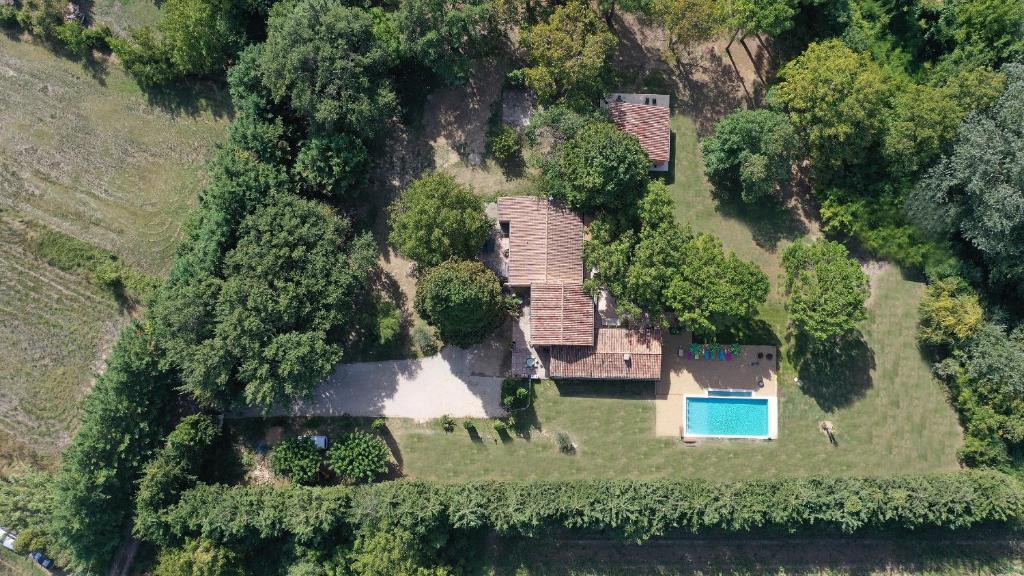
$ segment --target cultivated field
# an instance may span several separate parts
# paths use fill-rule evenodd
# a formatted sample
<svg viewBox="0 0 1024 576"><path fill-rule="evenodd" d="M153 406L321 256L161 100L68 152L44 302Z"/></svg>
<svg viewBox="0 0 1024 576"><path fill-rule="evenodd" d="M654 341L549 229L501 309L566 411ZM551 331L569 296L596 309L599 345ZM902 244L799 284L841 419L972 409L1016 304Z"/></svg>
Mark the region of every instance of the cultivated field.
<svg viewBox="0 0 1024 576"><path fill-rule="evenodd" d="M202 167L213 146L223 138L227 120L226 96L216 100L166 101L168 108L153 104L119 68L112 65L99 72L60 58L38 45L0 36L0 165L0 207L13 208L36 221L116 253L128 263L153 274L167 271L184 216L202 184Z"/></svg>
<svg viewBox="0 0 1024 576"><path fill-rule="evenodd" d="M0 392L0 471L13 461L25 460L49 469L55 465L60 450L70 438L77 420L80 401L100 364L99 360L127 319L110 293L84 282L79 276L60 271L29 253L25 228L7 215L0 215Z"/></svg>
<svg viewBox="0 0 1024 576"><path fill-rule="evenodd" d="M157 275L168 270L183 219L201 185L203 162L223 135L227 119L214 113L207 101L179 102L173 110L154 105L115 64L104 70L90 70L59 57L37 45L0 35L0 287L0 471L12 461L26 460L51 469L76 425L80 400L127 316L113 297L78 276L61 271L37 259L27 250L26 229L18 220L31 220L114 252L130 265Z"/></svg>

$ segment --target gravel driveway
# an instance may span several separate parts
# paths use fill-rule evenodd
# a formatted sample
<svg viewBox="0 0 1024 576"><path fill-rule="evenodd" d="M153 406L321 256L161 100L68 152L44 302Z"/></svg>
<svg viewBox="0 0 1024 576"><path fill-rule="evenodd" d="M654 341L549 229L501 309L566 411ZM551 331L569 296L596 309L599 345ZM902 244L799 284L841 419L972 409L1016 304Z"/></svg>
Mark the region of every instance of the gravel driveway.
<svg viewBox="0 0 1024 576"><path fill-rule="evenodd" d="M449 346L436 355L420 359L339 364L334 373L318 386L307 400L269 410L268 416L335 416L346 415L376 417L381 416L428 420L447 414L453 417L496 417L505 415L500 403L501 382L507 360L507 351L500 341L493 341L466 350ZM258 416L259 410L242 410L231 415L237 417Z"/></svg>

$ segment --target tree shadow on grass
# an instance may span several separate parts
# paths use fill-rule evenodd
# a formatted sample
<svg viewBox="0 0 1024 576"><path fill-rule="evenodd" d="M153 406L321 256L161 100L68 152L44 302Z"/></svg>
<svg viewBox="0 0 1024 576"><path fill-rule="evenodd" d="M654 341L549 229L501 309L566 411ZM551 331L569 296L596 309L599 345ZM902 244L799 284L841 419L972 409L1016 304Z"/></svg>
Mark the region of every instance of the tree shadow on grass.
<svg viewBox="0 0 1024 576"><path fill-rule="evenodd" d="M796 336L791 359L798 372L801 390L813 398L821 409L830 413L850 405L863 397L873 384L872 373L876 366L874 354L858 329L838 341L825 344L814 344L804 337Z"/></svg>
<svg viewBox="0 0 1024 576"><path fill-rule="evenodd" d="M230 118L234 115L230 96L224 84L206 80L184 80L170 86L143 88L148 103L174 116L196 117L207 112L216 118Z"/></svg>
<svg viewBox="0 0 1024 576"><path fill-rule="evenodd" d="M581 397L647 400L654 396L654 389L653 382L621 381L559 380L555 380L554 384L560 396L567 397Z"/></svg>
<svg viewBox="0 0 1024 576"><path fill-rule="evenodd" d="M784 240L793 241L805 235L810 231L804 221L801 220L796 210L787 199L773 196L752 204L746 203L736 194L714 187L711 196L716 200L718 212L724 216L742 221L749 229L755 243L763 249L774 253L779 243Z"/></svg>

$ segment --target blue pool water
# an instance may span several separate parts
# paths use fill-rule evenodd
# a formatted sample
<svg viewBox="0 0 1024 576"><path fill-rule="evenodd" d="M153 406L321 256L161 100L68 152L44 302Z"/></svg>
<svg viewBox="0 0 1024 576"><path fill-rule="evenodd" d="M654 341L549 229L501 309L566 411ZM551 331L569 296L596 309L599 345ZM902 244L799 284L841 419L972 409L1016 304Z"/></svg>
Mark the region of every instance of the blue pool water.
<svg viewBox="0 0 1024 576"><path fill-rule="evenodd" d="M769 410L767 398L701 397L689 397L684 400L686 404L686 433L693 435L720 436L748 436L763 437L769 434Z"/></svg>

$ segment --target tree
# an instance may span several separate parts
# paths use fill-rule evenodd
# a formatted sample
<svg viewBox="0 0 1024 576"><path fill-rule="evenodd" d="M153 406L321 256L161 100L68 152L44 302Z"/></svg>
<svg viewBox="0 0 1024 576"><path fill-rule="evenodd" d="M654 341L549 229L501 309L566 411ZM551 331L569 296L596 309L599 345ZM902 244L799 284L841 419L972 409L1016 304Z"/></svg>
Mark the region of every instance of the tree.
<svg viewBox="0 0 1024 576"><path fill-rule="evenodd" d="M958 277L951 277L934 282L928 286L926 294L919 306L920 323L918 338L921 342L932 345L955 345L968 339L979 329L983 321L983 311L977 295L965 281Z"/></svg>
<svg viewBox="0 0 1024 576"><path fill-rule="evenodd" d="M399 528L369 533L364 530L357 536L350 555L352 572L358 576L448 576L451 572L443 567L428 568L429 556L420 544L408 531Z"/></svg>
<svg viewBox="0 0 1024 576"><path fill-rule="evenodd" d="M182 369L183 387L203 403L216 405L231 401L239 386L248 405L264 407L305 395L330 372L347 347L343 337L356 320L354 305L375 263L375 250L369 235L354 236L350 223L322 204L279 192L267 205L256 209L239 224L237 245L223 257L223 278L213 277L183 292L197 303L174 299L194 311L181 319L171 318L186 337L173 343L174 357ZM212 319L193 316L211 309Z"/></svg>
<svg viewBox="0 0 1024 576"><path fill-rule="evenodd" d="M209 449L219 433L216 423L210 416L198 414L185 417L168 436L163 447L150 462L146 465L136 499L136 512L133 532L139 537L149 542L165 546L171 541L161 514L163 510L176 502L181 493L198 483L198 474Z"/></svg>
<svg viewBox="0 0 1024 576"><path fill-rule="evenodd" d="M401 50L404 58L418 61L432 70L448 84L464 81L468 76L473 58L481 55L487 46L495 25L494 3L488 1L474 0L467 2L455 2L451 0L402 0L394 14L396 27L399 33Z"/></svg>
<svg viewBox="0 0 1024 576"><path fill-rule="evenodd" d="M782 262L785 272L786 308L790 316L790 321L798 333L816 343L837 340L855 329L857 323L866 319L865 303L870 293L868 277L855 259L849 258L846 248L841 243L825 240L810 242L798 241L784 250Z"/></svg>
<svg viewBox="0 0 1024 576"><path fill-rule="evenodd" d="M287 102L291 108L325 131L334 130L364 139L373 135L381 125L397 108L396 96L385 76L386 71L393 62L393 53L378 41L374 31L377 24L374 16L367 10L347 6L339 0L300 0L293 3L278 3L267 22L267 41L259 56L262 79L278 102Z"/></svg>
<svg viewBox="0 0 1024 576"><path fill-rule="evenodd" d="M882 152L894 174L906 176L912 175L938 158L954 137L965 112L947 89L928 86L914 85L895 96L887 125Z"/></svg>
<svg viewBox="0 0 1024 576"><path fill-rule="evenodd" d="M273 447L269 455L269 462L271 470L277 475L285 477L298 484L310 484L314 482L319 474L322 461L321 455L311 438L305 437L284 439Z"/></svg>
<svg viewBox="0 0 1024 576"><path fill-rule="evenodd" d="M443 341L463 348L484 341L506 318L510 302L502 293L501 285L495 274L478 261L450 261L426 271L417 285L415 308L418 314L429 324L437 329Z"/></svg>
<svg viewBox="0 0 1024 576"><path fill-rule="evenodd" d="M656 323L667 325L672 317L695 332L710 334L756 316L758 307L766 300L769 289L768 277L752 263L742 261L732 253L726 254L719 240L707 234L694 235L690 229L680 227L674 222L671 200L664 185L656 182L651 184L638 209L641 224L639 231L619 229L607 218L598 219L590 228L591 238L585 245L586 266L597 269L597 281L606 286L618 300L620 313L638 320L646 313Z"/></svg>
<svg viewBox="0 0 1024 576"><path fill-rule="evenodd" d="M325 195L336 201L352 201L361 187L366 184L369 165L369 154L363 143L357 139L345 134L332 134L330 135L314 135L304 142L296 158L293 171L305 190L312 195Z"/></svg>
<svg viewBox="0 0 1024 576"><path fill-rule="evenodd" d="M391 458L391 454L386 444L378 437L362 431L357 431L347 435L343 441L334 444L329 450L327 456L328 467L338 475L357 483L372 482L388 472L388 464Z"/></svg>
<svg viewBox="0 0 1024 576"><path fill-rule="evenodd" d="M603 96L609 73L610 59L617 42L597 13L582 1L574 0L569 3L558 7L547 22L535 25L527 30L522 41L528 53L531 64L525 71L525 79L528 86L536 92L541 103L550 104L562 99L577 107L587 107Z"/></svg>
<svg viewBox="0 0 1024 576"><path fill-rule="evenodd" d="M60 562L67 569L85 572L101 572L110 560L123 537L133 508L132 503L142 468L167 431L171 414L171 392L176 383L173 375L161 367L162 362L146 325L133 324L123 331L108 360L106 369L83 402L80 427L71 444L64 452L60 471L56 478L56 492L51 520Z"/></svg>
<svg viewBox="0 0 1024 576"><path fill-rule="evenodd" d="M684 65L692 59L694 46L713 39L726 29L729 15L724 11L724 3L714 0L653 0L647 14L664 26L668 33L668 58L678 65Z"/></svg>
<svg viewBox="0 0 1024 576"><path fill-rule="evenodd" d="M996 64L1017 59L1024 55L1024 0L957 0L946 4L946 10L943 17L954 41L964 49L982 52L988 56L989 64Z"/></svg>
<svg viewBox="0 0 1024 576"><path fill-rule="evenodd" d="M161 18L158 24L163 49L178 76L201 76L221 72L226 68L228 63L246 42L244 4L227 0L165 0L161 5Z"/></svg>
<svg viewBox="0 0 1024 576"><path fill-rule="evenodd" d="M816 170L826 175L845 166L853 165L866 161L870 149L879 143L884 134L886 114L896 87L888 72L867 54L854 52L837 39L812 44L802 54L785 65L779 73L780 82L771 92L771 102L788 115Z"/></svg>
<svg viewBox="0 0 1024 576"><path fill-rule="evenodd" d="M789 181L796 140L793 128L784 114L768 110L738 110L722 119L716 126L714 136L704 141L702 145L706 174L716 188L728 193L739 193L745 202L752 203L764 198L771 193L780 185Z"/></svg>
<svg viewBox="0 0 1024 576"><path fill-rule="evenodd" d="M240 558L231 550L210 541L202 539L188 539L181 548L165 548L161 550L157 561L157 565L153 572L154 576L244 576L244 571L241 566Z"/></svg>
<svg viewBox="0 0 1024 576"><path fill-rule="evenodd" d="M636 137L619 130L613 125L601 122L586 126L559 148L553 160L544 164L542 176L542 185L549 194L565 200L573 209L580 211L627 209L633 206L643 193L647 183L650 164L649 158Z"/></svg>
<svg viewBox="0 0 1024 576"><path fill-rule="evenodd" d="M436 266L448 259L468 259L476 256L491 232L492 223L485 213L482 201L469 187L459 183L449 174L442 172L433 172L422 177L405 188L390 210L390 243L403 255L413 260L421 267Z"/></svg>
<svg viewBox="0 0 1024 576"><path fill-rule="evenodd" d="M938 236L958 235L980 252L989 266L992 279L996 284L1014 284L1024 276L1024 146L1024 65L1006 65L1004 70L1009 81L1005 92L989 109L969 115L961 125L951 153L945 156L922 177L908 199L907 208L912 220L924 229Z"/></svg>
<svg viewBox="0 0 1024 576"><path fill-rule="evenodd" d="M733 28L746 34L766 34L770 36L777 36L789 30L793 25L793 19L797 12L795 0L733 0L729 3L730 11L730 22Z"/></svg>

